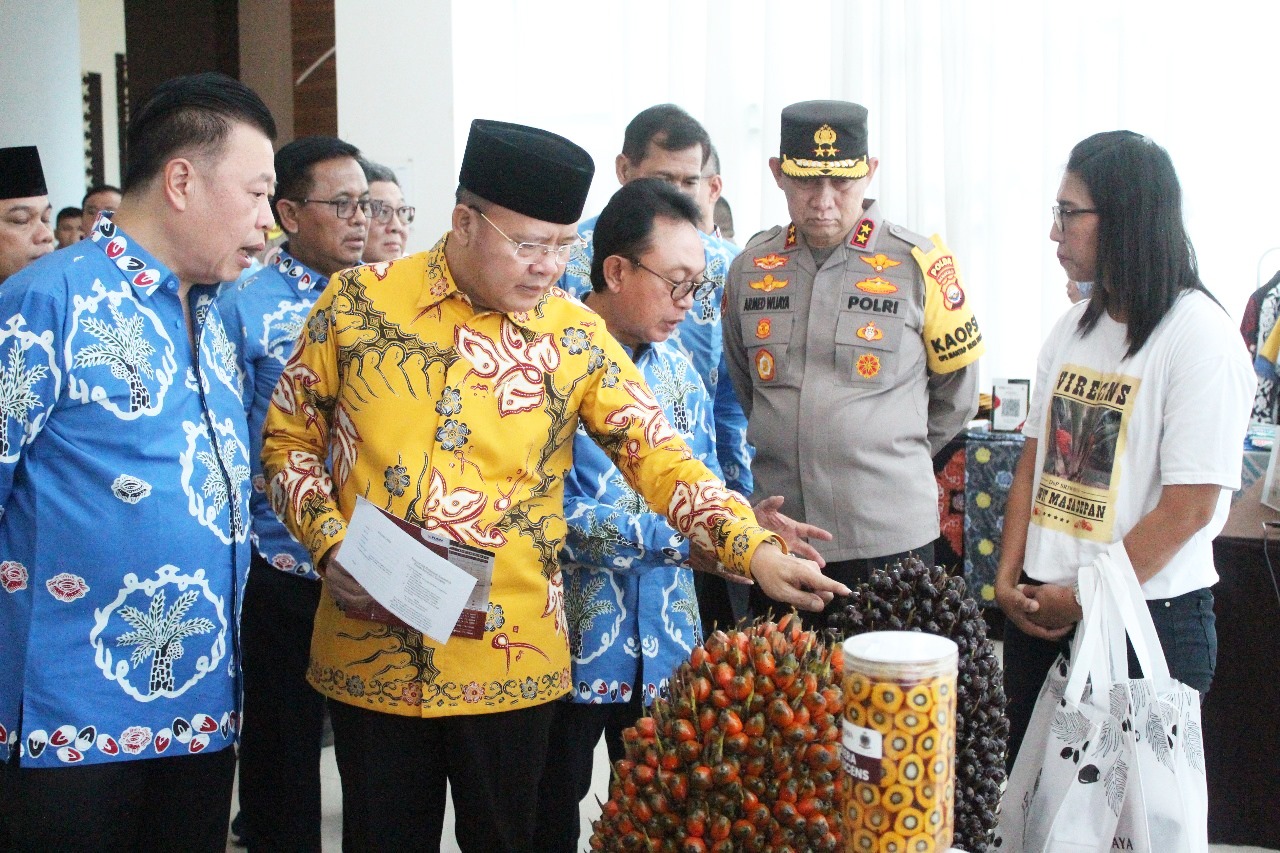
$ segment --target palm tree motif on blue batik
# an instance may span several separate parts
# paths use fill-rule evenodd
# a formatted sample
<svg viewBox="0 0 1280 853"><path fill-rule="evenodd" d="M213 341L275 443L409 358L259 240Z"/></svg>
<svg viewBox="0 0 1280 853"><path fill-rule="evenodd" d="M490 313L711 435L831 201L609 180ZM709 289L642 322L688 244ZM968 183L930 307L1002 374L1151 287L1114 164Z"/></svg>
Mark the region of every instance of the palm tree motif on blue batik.
<svg viewBox="0 0 1280 853"><path fill-rule="evenodd" d="M127 381L130 392L130 414L150 408L152 397L142 377L153 378L155 373L149 359L156 351L144 335L144 318L140 313L125 317L116 306L110 302L108 306L114 322L110 324L96 317L85 317L82 326L101 341L81 348L74 356L73 363L74 367L109 366L112 376Z"/></svg>
<svg viewBox="0 0 1280 853"><path fill-rule="evenodd" d="M48 375L48 366L41 364L26 367L26 352L16 341L9 350L6 365L0 366L0 457L7 458L11 452L8 428L10 418L17 421L20 426L16 440L20 442L29 420L32 411L44 405L33 390L36 383Z"/></svg>
<svg viewBox="0 0 1280 853"><path fill-rule="evenodd" d="M135 629L117 637L117 646L135 646L130 661L135 669L151 657L148 695L172 693L175 686L173 664L184 656L183 640L196 635L210 633L215 627L212 621L203 617L187 620L182 619L199 596L199 592L193 589L181 594L165 612L165 590L159 589L152 598L146 614L132 606L121 607L118 614Z"/></svg>
<svg viewBox="0 0 1280 853"><path fill-rule="evenodd" d="M605 573L591 571L585 568L569 571L564 593L564 604L567 623L569 627L570 654L576 659L580 657L582 652L583 634L591 629L596 619L616 611L612 602L598 597L607 580Z"/></svg>
<svg viewBox="0 0 1280 853"><path fill-rule="evenodd" d="M634 517L651 511L645 501L629 484L620 473L610 480L611 485L617 490L617 494L612 504L621 512Z"/></svg>
<svg viewBox="0 0 1280 853"><path fill-rule="evenodd" d="M225 440L216 443L217 455L207 450L197 451L196 457L208 471L201 486L201 491L216 514L225 506L230 505L231 534L233 539L239 539L242 528L241 505L239 498L241 484L249 480L251 473L249 467L238 460L236 442Z"/></svg>
<svg viewBox="0 0 1280 853"><path fill-rule="evenodd" d="M261 341L264 351L282 365L286 364L305 327L311 304L307 302L280 301L278 310L264 316L263 320L264 324Z"/></svg>
<svg viewBox="0 0 1280 853"><path fill-rule="evenodd" d="M703 325L719 321L719 311L724 282L728 267L725 259L717 254L710 257L704 273L705 277L715 282L716 286L711 292L704 295L697 301L691 310L696 322Z"/></svg>
<svg viewBox="0 0 1280 853"><path fill-rule="evenodd" d="M572 547L575 561L590 565L603 567L609 565L618 548L628 544L615 522L618 517L617 513L612 513L602 520L593 515L587 517L587 527L585 531L578 529L573 537Z"/></svg>
<svg viewBox="0 0 1280 853"><path fill-rule="evenodd" d="M225 385L243 399L244 391L244 379L239 363L236 344L229 337L219 316L215 312L213 322L202 324L208 335L207 339L210 353L209 360L214 372Z"/></svg>
<svg viewBox="0 0 1280 853"><path fill-rule="evenodd" d="M677 643L688 653L692 651L692 647L702 641L701 626L693 573L687 569L680 569L675 572L672 585L663 590L664 608L662 617L664 629L670 638Z"/></svg>
<svg viewBox="0 0 1280 853"><path fill-rule="evenodd" d="M689 395L698 390L698 384L687 377L689 363L683 359L658 362L654 367L654 374L656 381L652 388L655 396L664 409L671 412L671 423L684 436L691 434L692 427L690 411L687 402Z"/></svg>
<svg viewBox="0 0 1280 853"><path fill-rule="evenodd" d="M590 272L592 263L591 242L593 233L592 229L581 233L580 236L584 242L574 245L571 251L570 259L566 266L564 282L567 286L567 291L579 298L592 289L590 282Z"/></svg>

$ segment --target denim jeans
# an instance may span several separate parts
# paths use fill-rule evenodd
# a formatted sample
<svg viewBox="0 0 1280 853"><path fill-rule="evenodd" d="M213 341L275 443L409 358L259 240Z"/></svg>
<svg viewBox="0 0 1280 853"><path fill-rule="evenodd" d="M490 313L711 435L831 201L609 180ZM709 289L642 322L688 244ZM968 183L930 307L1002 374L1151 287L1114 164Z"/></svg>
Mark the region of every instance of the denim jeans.
<svg viewBox="0 0 1280 853"><path fill-rule="evenodd" d="M1202 699L1209 689L1216 665L1217 641L1212 590L1204 588L1169 599L1148 600L1147 605L1172 676L1199 691ZM1004 674L1010 730L1007 766L1011 769L1024 736L1041 687L1049 670L1059 653L1069 654L1074 631L1057 641L1048 641L1026 635L1010 621L1005 625L1004 648ZM1130 645L1129 652L1130 677L1141 677L1141 669ZM1023 576L1023 583L1036 583Z"/></svg>

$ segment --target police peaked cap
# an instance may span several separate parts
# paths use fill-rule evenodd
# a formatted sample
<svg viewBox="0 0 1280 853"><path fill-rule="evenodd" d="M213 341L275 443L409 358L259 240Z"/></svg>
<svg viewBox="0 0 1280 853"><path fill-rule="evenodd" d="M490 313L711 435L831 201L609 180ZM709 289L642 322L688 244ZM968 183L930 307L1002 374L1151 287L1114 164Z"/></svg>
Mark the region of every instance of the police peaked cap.
<svg viewBox="0 0 1280 853"><path fill-rule="evenodd" d="M477 119L472 122L459 177L460 186L488 201L541 221L559 224L574 224L580 219L594 173L594 162L586 150L565 138L545 130L511 123Z"/></svg>
<svg viewBox="0 0 1280 853"><path fill-rule="evenodd" d="M14 147L0 148L0 199L23 198L48 195L47 188L38 151L35 146Z"/></svg>
<svg viewBox="0 0 1280 853"><path fill-rule="evenodd" d="M793 104L783 109L781 116L780 168L784 174L799 178L829 176L860 179L869 173L868 150L867 109L857 103L829 100L816 100Z"/></svg>

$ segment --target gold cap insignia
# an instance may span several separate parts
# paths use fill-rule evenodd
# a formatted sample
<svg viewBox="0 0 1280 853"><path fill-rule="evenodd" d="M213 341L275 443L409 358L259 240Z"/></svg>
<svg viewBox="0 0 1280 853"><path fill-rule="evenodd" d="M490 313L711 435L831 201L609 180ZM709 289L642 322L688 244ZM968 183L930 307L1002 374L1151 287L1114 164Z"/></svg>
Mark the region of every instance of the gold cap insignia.
<svg viewBox="0 0 1280 853"><path fill-rule="evenodd" d="M814 142L818 145L814 152L816 157L832 157L840 151L833 146L837 140L837 133L829 124L824 124L814 133Z"/></svg>

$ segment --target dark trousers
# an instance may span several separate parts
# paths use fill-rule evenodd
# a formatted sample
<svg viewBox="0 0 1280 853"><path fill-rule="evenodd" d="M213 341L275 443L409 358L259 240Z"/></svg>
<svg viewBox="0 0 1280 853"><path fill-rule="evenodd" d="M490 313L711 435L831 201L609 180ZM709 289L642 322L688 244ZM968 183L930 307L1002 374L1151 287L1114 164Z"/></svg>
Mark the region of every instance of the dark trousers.
<svg viewBox="0 0 1280 853"><path fill-rule="evenodd" d="M1217 640L1212 592L1207 587L1171 599L1149 600L1147 604L1172 677L1200 691L1202 701L1211 684L1217 657ZM1057 641L1044 640L1025 634L1011 621L1006 621L1004 638L1004 676L1010 726L1007 766L1011 769L1026 733L1039 692L1052 665L1060 653L1069 654L1073 632ZM1130 645L1129 652L1130 677L1141 677L1141 669ZM1023 582L1034 583L1024 576Z"/></svg>
<svg viewBox="0 0 1280 853"><path fill-rule="evenodd" d="M556 702L546 762L539 791L535 850L539 853L574 853L582 849L579 840L581 821L579 804L590 791L596 745L603 732L611 764L625 756L621 731L632 726L645 713L640 691L635 691L630 702L591 705L567 702Z"/></svg>
<svg viewBox="0 0 1280 853"><path fill-rule="evenodd" d="M235 763L235 749L225 748L215 752L57 768L20 768L14 761L0 767L0 850L45 853L52 851L160 851L221 853L225 850Z"/></svg>
<svg viewBox="0 0 1280 853"><path fill-rule="evenodd" d="M388 714L333 701L330 710L343 795L344 851L439 851L444 817L446 781L452 794L457 845L465 853L527 853L532 846L538 786L544 765L556 702L505 712L424 719Z"/></svg>
<svg viewBox="0 0 1280 853"><path fill-rule="evenodd" d="M326 701L306 680L314 618L321 593L321 583L274 569L255 552L246 586L241 626L244 687L244 711L240 756L239 802L244 824L242 832L252 851L321 851L321 784L319 764Z"/></svg>
<svg viewBox="0 0 1280 853"><path fill-rule="evenodd" d="M934 556L934 547L932 541L923 546L909 551L878 557L833 562L829 562L822 570L825 576L839 581L852 589L858 584L867 582L874 571L884 568L905 559L909 556L915 556L927 564L932 564ZM761 592L757 584L751 587L751 607L753 615L760 617L772 612L772 618L776 619L791 609L791 605L781 604L770 599ZM806 629L817 630L826 628L826 619L833 606L829 605L822 613L800 612L801 622Z"/></svg>

